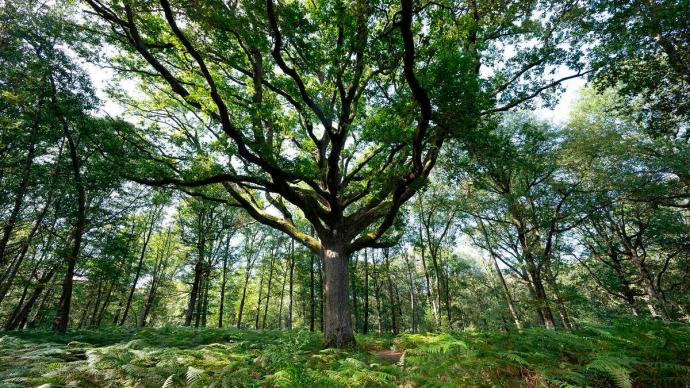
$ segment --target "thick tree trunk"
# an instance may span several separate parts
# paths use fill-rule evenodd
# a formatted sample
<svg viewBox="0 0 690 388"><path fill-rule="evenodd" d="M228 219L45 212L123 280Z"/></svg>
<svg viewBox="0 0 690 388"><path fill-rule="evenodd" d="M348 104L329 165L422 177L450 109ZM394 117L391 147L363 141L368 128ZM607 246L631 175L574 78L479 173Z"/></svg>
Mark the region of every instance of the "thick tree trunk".
<svg viewBox="0 0 690 388"><path fill-rule="evenodd" d="M321 262L323 263L323 277L324 337L326 346L340 348L354 346L355 341L349 305L349 282L348 267L349 261L345 249L345 244L340 241L322 242Z"/></svg>

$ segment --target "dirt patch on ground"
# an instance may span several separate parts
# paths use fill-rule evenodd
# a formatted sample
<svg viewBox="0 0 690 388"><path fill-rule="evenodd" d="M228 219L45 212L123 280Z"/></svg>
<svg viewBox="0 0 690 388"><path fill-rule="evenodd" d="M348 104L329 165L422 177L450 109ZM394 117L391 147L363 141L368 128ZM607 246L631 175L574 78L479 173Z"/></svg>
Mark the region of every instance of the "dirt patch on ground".
<svg viewBox="0 0 690 388"><path fill-rule="evenodd" d="M383 360L389 363L396 364L399 362L404 353L403 351L397 350L382 350L384 351L380 351L373 353L377 356Z"/></svg>

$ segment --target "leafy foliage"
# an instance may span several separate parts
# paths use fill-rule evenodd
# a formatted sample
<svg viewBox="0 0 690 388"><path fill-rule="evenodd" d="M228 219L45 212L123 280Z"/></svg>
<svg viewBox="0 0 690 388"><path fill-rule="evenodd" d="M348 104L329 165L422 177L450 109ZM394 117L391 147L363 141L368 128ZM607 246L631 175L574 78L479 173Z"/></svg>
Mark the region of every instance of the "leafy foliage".
<svg viewBox="0 0 690 388"><path fill-rule="evenodd" d="M74 331L61 336L50 332L13 332L0 337L0 376L4 387L47 384L74 384L94 386L180 387L185 386L270 386L293 387L317 386L338 387L435 386L614 386L619 387L667 385L679 386L687 384L690 370L687 349L690 344L690 328L686 325L645 321L637 323L620 322L610 327L589 327L570 333L532 328L518 333L474 332L434 335L407 334L396 337L361 336L357 339L362 346L358 352L321 348L321 336L303 331L256 331L229 329L187 329L171 328L134 330ZM404 354L399 364L392 364L379 357L379 352L390 348Z"/></svg>

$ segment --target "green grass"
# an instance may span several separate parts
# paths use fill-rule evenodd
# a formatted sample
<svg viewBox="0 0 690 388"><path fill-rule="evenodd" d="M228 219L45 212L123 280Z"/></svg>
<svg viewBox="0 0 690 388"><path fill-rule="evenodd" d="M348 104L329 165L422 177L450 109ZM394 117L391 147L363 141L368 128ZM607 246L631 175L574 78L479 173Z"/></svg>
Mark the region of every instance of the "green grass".
<svg viewBox="0 0 690 388"><path fill-rule="evenodd" d="M509 334L473 332L434 335L358 336L359 351L341 351L322 348L320 336L308 332L254 331L247 330L170 328L135 330L118 329L73 331L63 335L42 331L0 333L0 387L35 386L43 384L79 386L203 387L272 386L302 387L415 386L563 386L630 387L690 386L690 326L657 322L620 322L611 327L588 327L571 333L531 329ZM401 361L394 365L379 358L376 353L387 348L404 352Z"/></svg>

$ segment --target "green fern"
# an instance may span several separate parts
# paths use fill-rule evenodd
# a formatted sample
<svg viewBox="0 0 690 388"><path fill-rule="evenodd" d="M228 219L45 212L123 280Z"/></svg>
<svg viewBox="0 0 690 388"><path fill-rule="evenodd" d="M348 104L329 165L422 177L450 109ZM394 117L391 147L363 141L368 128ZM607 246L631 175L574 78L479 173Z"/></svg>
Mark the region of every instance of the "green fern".
<svg viewBox="0 0 690 388"><path fill-rule="evenodd" d="M586 368L606 373L615 383L618 388L628 388L632 387L632 382L629 371L624 363L617 357L610 355L597 355L586 367Z"/></svg>
<svg viewBox="0 0 690 388"><path fill-rule="evenodd" d="M204 370L196 368L189 366L186 372L186 381L189 386L193 386L200 381L200 379L204 373Z"/></svg>

